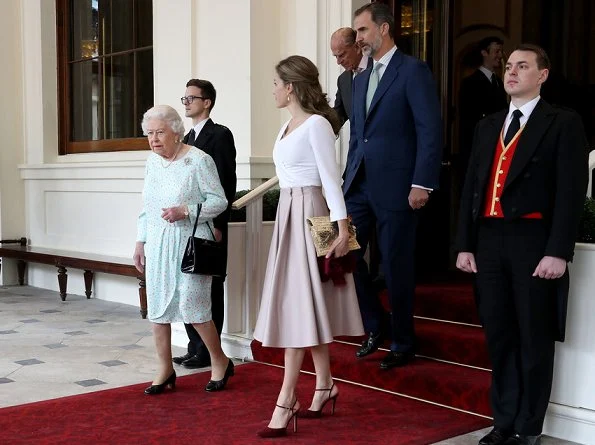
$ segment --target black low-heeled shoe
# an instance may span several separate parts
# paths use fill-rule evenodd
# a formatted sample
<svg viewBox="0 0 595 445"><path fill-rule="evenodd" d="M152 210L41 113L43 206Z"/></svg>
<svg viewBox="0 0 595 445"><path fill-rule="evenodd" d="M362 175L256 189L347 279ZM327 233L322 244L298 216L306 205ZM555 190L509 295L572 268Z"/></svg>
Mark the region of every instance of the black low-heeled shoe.
<svg viewBox="0 0 595 445"><path fill-rule="evenodd" d="M161 384L155 384L148 387L143 392L148 395L154 395L162 393L166 387L168 387L173 390L175 387L176 378L176 374L175 369L170 376Z"/></svg>
<svg viewBox="0 0 595 445"><path fill-rule="evenodd" d="M211 392L220 391L224 389L229 378L234 375L235 371L234 370L234 364L230 358L223 379L216 381L210 380L205 388L206 391Z"/></svg>

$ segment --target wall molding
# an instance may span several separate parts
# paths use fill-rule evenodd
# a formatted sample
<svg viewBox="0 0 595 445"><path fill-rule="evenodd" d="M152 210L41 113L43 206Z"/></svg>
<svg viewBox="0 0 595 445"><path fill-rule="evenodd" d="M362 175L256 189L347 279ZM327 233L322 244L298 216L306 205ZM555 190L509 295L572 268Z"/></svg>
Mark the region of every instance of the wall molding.
<svg viewBox="0 0 595 445"><path fill-rule="evenodd" d="M546 417L544 427L544 433L550 436L584 444L591 443L595 433L595 411L585 409L550 403Z"/></svg>
<svg viewBox="0 0 595 445"><path fill-rule="evenodd" d="M18 164L21 179L27 180L143 180L145 171L145 160L128 160L123 161L79 162L67 162L40 164ZM238 158L236 171L239 180L246 180L266 178L267 179L275 175L274 163L272 157L257 157Z"/></svg>

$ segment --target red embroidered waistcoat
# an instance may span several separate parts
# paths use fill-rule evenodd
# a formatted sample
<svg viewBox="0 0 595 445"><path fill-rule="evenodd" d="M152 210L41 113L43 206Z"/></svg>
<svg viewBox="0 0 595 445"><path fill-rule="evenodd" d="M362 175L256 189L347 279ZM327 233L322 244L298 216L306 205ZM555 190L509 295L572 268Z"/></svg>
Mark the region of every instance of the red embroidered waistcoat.
<svg viewBox="0 0 595 445"><path fill-rule="evenodd" d="M517 145L520 136L524 127L522 127L505 148L504 144L502 131L499 137L493 160L487 189L484 201L484 208L481 216L488 218L503 218L504 216L501 204L501 196ZM538 211L521 217L523 218L541 219L542 215Z"/></svg>

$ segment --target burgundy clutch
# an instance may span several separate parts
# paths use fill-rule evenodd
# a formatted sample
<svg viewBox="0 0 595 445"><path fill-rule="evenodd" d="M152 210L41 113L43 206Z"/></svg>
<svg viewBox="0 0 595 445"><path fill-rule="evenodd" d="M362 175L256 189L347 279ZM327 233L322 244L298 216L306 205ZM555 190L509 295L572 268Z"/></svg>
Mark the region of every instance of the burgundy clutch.
<svg viewBox="0 0 595 445"><path fill-rule="evenodd" d="M350 251L347 255L338 258L332 257L331 258L321 257L317 257L319 270L322 282L333 281L333 285L337 286L346 285L345 274L352 273L354 272L356 265L355 255Z"/></svg>

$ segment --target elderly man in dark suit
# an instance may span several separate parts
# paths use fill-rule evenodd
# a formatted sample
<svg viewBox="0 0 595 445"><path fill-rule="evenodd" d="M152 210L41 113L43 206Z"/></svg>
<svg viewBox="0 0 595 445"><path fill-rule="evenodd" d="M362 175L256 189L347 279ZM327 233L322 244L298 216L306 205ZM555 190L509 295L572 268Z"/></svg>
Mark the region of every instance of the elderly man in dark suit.
<svg viewBox="0 0 595 445"><path fill-rule="evenodd" d="M513 52L506 63L504 85L512 100L509 108L480 121L476 127L472 153L462 193L456 247L458 251L457 268L475 274L479 314L485 331L492 368L491 401L494 419L494 429L480 441L479 445L538 445L552 386L555 340L563 341L569 280L566 262L572 260L577 230L588 183L588 144L580 117L573 111L552 107L540 97L541 86L548 76L550 63L545 50L535 45L523 44Z"/></svg>
<svg viewBox="0 0 595 445"><path fill-rule="evenodd" d="M183 140L185 144L193 145L202 150L212 157L216 165L220 181L224 190L228 205L227 209L213 220L215 238L227 246L228 236L228 225L231 208L235 196L237 180L236 173L236 152L233 135L227 127L214 123L210 118L210 114L215 104L216 98L216 90L210 81L199 79L192 79L187 82L185 94L181 99L186 111L186 117L192 118L193 127ZM187 355L172 358L174 362L189 368L197 368L210 366L210 359L207 349L199 335L191 324L184 324L189 338ZM213 277L211 292L213 322L220 336L222 331L224 316L224 277Z"/></svg>
<svg viewBox="0 0 595 445"><path fill-rule="evenodd" d="M346 120L351 120L352 110L352 92L353 80L355 76L367 68L369 60L368 56L363 56L361 50L355 41L356 33L352 28L344 27L335 31L331 37L331 51L338 64L342 66L345 70L338 78L337 83L337 91L333 107L339 116L343 125Z"/></svg>
<svg viewBox="0 0 595 445"><path fill-rule="evenodd" d="M501 78L496 73L502 70L503 42L499 37L491 36L483 39L478 43L476 51L481 63L477 70L462 80L459 95L459 115L460 121L459 132L461 167L462 173L466 169L471 150L474 129L477 122L488 115L492 114L507 108L507 98Z"/></svg>
<svg viewBox="0 0 595 445"><path fill-rule="evenodd" d="M365 5L355 12L354 27L357 33L356 40L364 54L373 57L373 65L354 78L350 144L343 187L348 212L357 228L359 246L367 246L372 227L376 229L378 245L391 306L391 349L380 365L383 370L405 365L414 358L415 346L413 318L415 233L417 221L416 210L425 205L432 190L438 187L442 153L440 110L436 85L426 64L399 51L394 42L394 18L386 5L377 2ZM357 251L357 267L354 277L364 325L369 336L356 353L356 357L363 357L376 351L382 339L381 322L383 310L378 297L372 286L367 265L363 258L365 247Z"/></svg>

